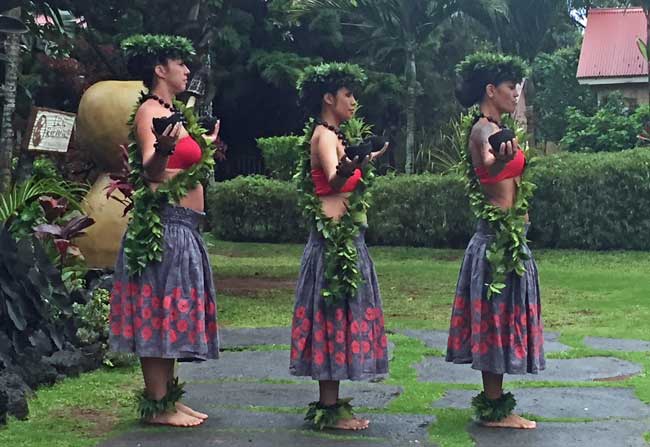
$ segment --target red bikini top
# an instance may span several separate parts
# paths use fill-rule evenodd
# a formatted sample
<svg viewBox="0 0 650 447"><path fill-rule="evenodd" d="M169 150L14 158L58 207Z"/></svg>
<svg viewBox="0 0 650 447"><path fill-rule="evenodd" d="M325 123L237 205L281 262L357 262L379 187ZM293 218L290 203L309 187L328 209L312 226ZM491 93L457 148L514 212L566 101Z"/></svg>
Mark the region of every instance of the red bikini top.
<svg viewBox="0 0 650 447"><path fill-rule="evenodd" d="M362 177L362 173L360 169L355 170L352 176L351 175L339 191L335 191L330 185L324 171L321 169L312 169L311 172L312 180L314 184L316 195L323 196L341 193L353 192L356 188L359 182Z"/></svg>
<svg viewBox="0 0 650 447"><path fill-rule="evenodd" d="M167 166L168 169L187 169L201 160L202 156L202 152L198 143L189 135L177 141L174 153L169 156Z"/></svg>
<svg viewBox="0 0 650 447"><path fill-rule="evenodd" d="M490 176L487 168L483 166L475 167L474 170L481 184L495 184L504 180L521 176L524 171L526 163L525 155L522 150L518 150L512 160L508 162L501 172L495 176Z"/></svg>

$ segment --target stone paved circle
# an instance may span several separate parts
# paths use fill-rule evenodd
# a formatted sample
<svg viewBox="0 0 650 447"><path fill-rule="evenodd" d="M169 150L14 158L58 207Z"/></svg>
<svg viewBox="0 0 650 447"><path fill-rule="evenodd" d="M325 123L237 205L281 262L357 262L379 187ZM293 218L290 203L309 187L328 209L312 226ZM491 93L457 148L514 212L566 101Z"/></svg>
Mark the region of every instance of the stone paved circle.
<svg viewBox="0 0 650 447"><path fill-rule="evenodd" d="M650 406L646 405L635 396L633 389L625 388L597 388L593 387L581 388L518 388L509 390L514 394L517 401L517 412L549 418L571 418L594 419L625 418L650 418ZM470 408L471 399L477 392L473 390L448 390L444 397L433 403L434 408L456 408L465 409Z"/></svg>
<svg viewBox="0 0 650 447"><path fill-rule="evenodd" d="M625 352L645 352L650 351L650 342L646 341L629 339L619 339L596 337L588 337L590 336L584 338L584 343L588 348L603 350Z"/></svg>
<svg viewBox="0 0 650 447"><path fill-rule="evenodd" d="M473 424L469 427L470 436L476 441L476 447L532 446L540 447L648 447L643 438L644 432L648 430L650 420L643 421L604 421L585 423L552 423L540 422L536 430L489 429Z"/></svg>
<svg viewBox="0 0 650 447"><path fill-rule="evenodd" d="M546 370L536 375L532 374L518 375L507 375L506 381L538 381L571 382L613 379L638 374L643 371L642 365L611 357L589 357L576 359L546 359ZM477 384L481 384L481 375L479 371L473 370L469 364L462 365L449 363L440 357L428 357L421 362L415 365L420 381L432 382Z"/></svg>
<svg viewBox="0 0 650 447"><path fill-rule="evenodd" d="M188 383L185 387L187 394L187 403L198 408L204 408L208 406L255 406L285 408L306 408L309 403L318 399L318 387L317 383L283 384L266 384L243 382L222 382L213 384L195 383ZM341 397L353 397L353 406L360 407L378 409L384 408L394 399L400 395L402 391L400 387L362 382L351 383L345 382L341 384Z"/></svg>

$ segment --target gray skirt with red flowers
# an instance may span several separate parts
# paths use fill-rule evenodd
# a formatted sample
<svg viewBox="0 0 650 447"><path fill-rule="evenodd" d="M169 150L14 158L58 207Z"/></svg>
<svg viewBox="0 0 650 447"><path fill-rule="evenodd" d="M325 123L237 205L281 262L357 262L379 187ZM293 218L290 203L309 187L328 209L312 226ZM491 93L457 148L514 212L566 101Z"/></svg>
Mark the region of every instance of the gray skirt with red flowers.
<svg viewBox="0 0 650 447"><path fill-rule="evenodd" d="M364 380L388 373L387 340L384 329L384 320L380 293L376 273L366 245L363 232L356 238L355 243L358 253L358 266L364 282L359 286L357 295L350 299L335 303L326 302L323 297L325 241L319 233L312 231L303 254L299 278L297 283L291 342L290 373L297 376L309 376L317 380Z"/></svg>
<svg viewBox="0 0 650 447"><path fill-rule="evenodd" d="M447 361L457 363L471 363L473 369L498 374L514 374L537 373L545 368L543 344L543 327L537 266L528 247L526 251L531 258L525 263L526 271L521 277L513 273L509 274L506 281L506 287L501 293L487 300L487 284L490 280L490 268L486 258L486 251L495 236L486 221L479 221L476 232L470 241L466 250L460 271L452 313L446 358Z"/></svg>
<svg viewBox="0 0 650 447"><path fill-rule="evenodd" d="M161 214L164 230L163 258L161 262L149 265L142 274L136 277L130 277L127 272L123 241L116 264L110 308L110 347L112 351L134 353L140 357L148 357L193 360L213 359L218 357L219 347L216 315L215 292L209 258L198 229L203 213L179 206L167 206Z"/></svg>

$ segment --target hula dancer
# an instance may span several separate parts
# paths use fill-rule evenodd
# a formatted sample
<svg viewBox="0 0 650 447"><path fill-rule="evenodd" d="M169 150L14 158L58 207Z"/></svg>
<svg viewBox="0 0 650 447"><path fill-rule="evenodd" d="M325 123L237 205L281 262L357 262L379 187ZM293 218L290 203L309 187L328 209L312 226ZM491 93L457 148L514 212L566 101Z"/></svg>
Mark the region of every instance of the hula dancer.
<svg viewBox="0 0 650 447"><path fill-rule="evenodd" d="M175 96L185 90L189 73L184 61L195 53L189 40L178 36L138 35L124 40L121 45L127 57L129 71L142 79L149 92L143 93L131 119L132 129L129 150L129 159L132 170L129 179L134 188L132 218L124 237L116 265L110 317L111 330L110 345L114 351L136 353L140 358L146 388L138 400L141 419L147 423L189 427L201 424L208 416L179 403L183 390L174 374L175 359L191 361L217 358L219 353L216 317L215 293L209 259L198 229L204 207L202 182L213 170L212 145L218 133L218 122L211 136L205 136L192 110L175 101Z"/></svg>
<svg viewBox="0 0 650 447"><path fill-rule="evenodd" d="M511 393L502 393L503 374L537 373L545 368L540 297L537 266L527 245L528 206L535 185L524 180L526 158L512 131L503 126L502 115L514 112L518 95L515 85L523 78L525 71L524 62L515 57L486 53L477 53L468 57L457 66L460 83L455 94L463 106L468 107L478 104L480 109L473 120L467 123L468 152L465 156L469 199L478 221L476 232L468 244L460 271L452 313L446 358L449 362L470 364L482 373L484 390L472 400L479 421L485 426L531 429L537 424L512 413L516 403Z"/></svg>
<svg viewBox="0 0 650 447"><path fill-rule="evenodd" d="M312 230L304 252L297 286L293 322L290 373L297 376L310 376L319 382L320 398L310 405L305 419L318 429L333 428L353 430L365 429L370 424L368 420L355 418L348 399L339 399L339 384L341 380L365 380L388 372L387 345L381 299L375 271L364 240L367 204L367 188L372 176L368 162L382 155L389 145L382 142L371 155L346 157L352 149L348 138L341 129L341 125L353 117L357 104L354 94L366 79L364 72L356 65L332 63L307 68L298 83L301 102L314 118L307 124L301 170L298 174L303 205L312 225Z"/></svg>

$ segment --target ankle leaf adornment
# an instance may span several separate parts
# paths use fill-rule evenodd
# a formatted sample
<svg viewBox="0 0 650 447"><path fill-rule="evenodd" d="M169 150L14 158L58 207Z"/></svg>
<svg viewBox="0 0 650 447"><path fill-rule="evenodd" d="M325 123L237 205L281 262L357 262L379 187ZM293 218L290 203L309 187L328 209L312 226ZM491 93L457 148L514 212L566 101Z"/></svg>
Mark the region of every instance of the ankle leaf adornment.
<svg viewBox="0 0 650 447"><path fill-rule="evenodd" d="M320 401L311 402L308 407L305 419L313 428L320 430L329 427L333 427L339 420L346 419L350 419L354 417L353 408L350 402L353 398L347 398L343 399L339 399L335 404L328 406L323 405Z"/></svg>
<svg viewBox="0 0 650 447"><path fill-rule="evenodd" d="M178 377L175 378L167 384L167 392L161 400L155 400L150 398L147 394L146 390L141 391L137 395L138 412L142 420L148 420L158 415L175 409L175 405L182 397L185 393L184 388L184 383L179 383Z"/></svg>
<svg viewBox="0 0 650 447"><path fill-rule="evenodd" d="M509 392L504 394L498 399L494 400L487 397L484 391L482 392L472 399L472 406L478 419L485 422L497 422L502 420L512 413L516 405L516 401L512 393Z"/></svg>

